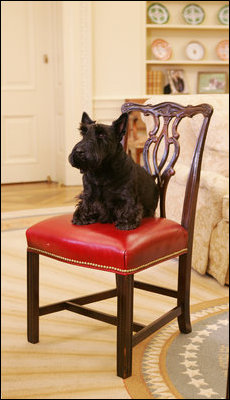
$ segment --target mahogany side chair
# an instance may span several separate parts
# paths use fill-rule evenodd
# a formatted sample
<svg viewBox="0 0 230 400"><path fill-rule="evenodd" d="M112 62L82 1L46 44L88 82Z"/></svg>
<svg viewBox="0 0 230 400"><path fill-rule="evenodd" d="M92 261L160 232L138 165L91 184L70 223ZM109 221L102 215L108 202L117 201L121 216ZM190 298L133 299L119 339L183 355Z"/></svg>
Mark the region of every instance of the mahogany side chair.
<svg viewBox="0 0 230 400"><path fill-rule="evenodd" d="M120 231L112 224L101 224L97 223L83 226L71 225L72 214L49 218L30 227L26 232L28 245L27 252L27 327L28 341L36 344L39 340L39 316L63 310L68 310L117 326L117 376L127 379L132 373L132 348L151 334L172 320L177 318L180 332L185 333L191 332L190 312L190 292L191 260L195 214L198 191L203 150L210 120L213 110L211 106L206 104L184 106L170 102L165 102L155 105L142 105L135 103L124 103L121 111L129 113L136 110L153 118L154 127L149 133L143 152L145 167L149 173L155 175L160 189L160 217L154 217L144 218L138 228L128 231ZM39 307L39 255L50 257L63 262L73 264L77 267L85 268L86 275L90 268L114 274L116 279L116 288ZM188 177L181 220L180 224L166 218L165 205L166 191L170 177L175 173L174 166L180 153L178 126L181 120L185 117L191 118L198 114L202 114L202 121L192 159L190 172ZM146 326L133 321L133 296L134 288L140 289L172 297L177 299L176 306L157 319ZM162 287L134 280L134 275L139 272L162 262L179 256L178 269L177 290ZM84 305L113 297L117 297L117 316L90 309ZM158 157L159 146L163 143L163 156L159 162Z"/></svg>

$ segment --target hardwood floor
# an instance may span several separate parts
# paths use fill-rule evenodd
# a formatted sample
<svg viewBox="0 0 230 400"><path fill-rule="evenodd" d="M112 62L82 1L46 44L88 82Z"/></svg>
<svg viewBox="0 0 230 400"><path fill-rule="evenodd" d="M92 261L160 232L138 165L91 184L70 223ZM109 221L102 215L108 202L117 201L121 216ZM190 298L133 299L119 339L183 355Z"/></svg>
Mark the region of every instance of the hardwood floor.
<svg viewBox="0 0 230 400"><path fill-rule="evenodd" d="M82 188L81 186L63 186L53 182L39 182L37 183L14 184L6 185L1 185L2 200L1 207L2 212L16 211L20 210L52 207L67 206L73 206L77 203L75 197L81 192Z"/></svg>

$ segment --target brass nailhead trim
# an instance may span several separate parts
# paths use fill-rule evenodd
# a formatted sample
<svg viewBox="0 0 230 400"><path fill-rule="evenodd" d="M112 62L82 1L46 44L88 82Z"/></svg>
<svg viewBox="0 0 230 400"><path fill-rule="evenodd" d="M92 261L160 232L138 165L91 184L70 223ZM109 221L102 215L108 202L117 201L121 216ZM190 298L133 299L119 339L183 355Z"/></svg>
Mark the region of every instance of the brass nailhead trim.
<svg viewBox="0 0 230 400"><path fill-rule="evenodd" d="M117 271L118 272L128 273L129 272L134 272L146 267L152 264L153 265L160 261L162 261L169 258L172 258L179 255L187 252L187 248L185 248L179 251L172 253L169 255L162 257L150 262L134 268L130 269L124 269L110 266L106 266L94 263L82 261L71 259L54 254L50 253L46 251L30 247L28 247L28 250L35 251L41 253L45 255L49 255L61 260L66 261L77 264L89 265L95 267L100 268Z"/></svg>

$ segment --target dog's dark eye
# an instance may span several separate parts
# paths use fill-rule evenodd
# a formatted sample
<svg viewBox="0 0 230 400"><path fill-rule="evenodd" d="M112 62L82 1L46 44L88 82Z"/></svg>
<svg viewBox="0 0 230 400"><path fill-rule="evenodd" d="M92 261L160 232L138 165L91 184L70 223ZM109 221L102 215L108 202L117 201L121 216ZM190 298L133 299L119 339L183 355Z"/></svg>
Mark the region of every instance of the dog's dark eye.
<svg viewBox="0 0 230 400"><path fill-rule="evenodd" d="M106 138L104 137L106 136L104 130L97 129L96 132L96 137L100 139Z"/></svg>

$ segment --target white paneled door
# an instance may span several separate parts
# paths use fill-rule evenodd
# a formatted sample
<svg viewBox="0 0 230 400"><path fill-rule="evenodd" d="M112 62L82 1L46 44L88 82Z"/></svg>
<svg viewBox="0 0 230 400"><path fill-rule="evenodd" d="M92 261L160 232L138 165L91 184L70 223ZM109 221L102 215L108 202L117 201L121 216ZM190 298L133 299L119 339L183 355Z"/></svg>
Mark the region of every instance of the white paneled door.
<svg viewBox="0 0 230 400"><path fill-rule="evenodd" d="M2 103L1 116L2 138L2 183L38 181L46 180L48 175L53 179L54 163L54 129L53 118L54 112L53 96L52 25L52 1L1 1L2 37Z"/></svg>

